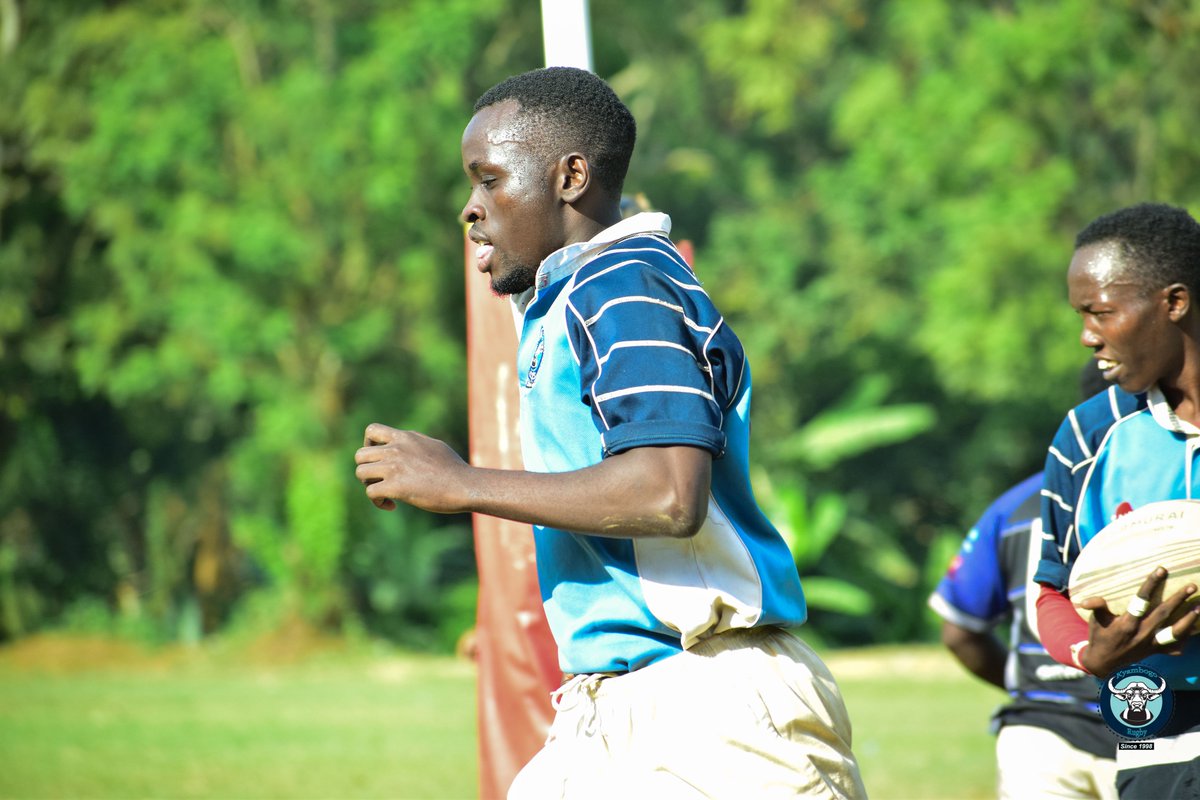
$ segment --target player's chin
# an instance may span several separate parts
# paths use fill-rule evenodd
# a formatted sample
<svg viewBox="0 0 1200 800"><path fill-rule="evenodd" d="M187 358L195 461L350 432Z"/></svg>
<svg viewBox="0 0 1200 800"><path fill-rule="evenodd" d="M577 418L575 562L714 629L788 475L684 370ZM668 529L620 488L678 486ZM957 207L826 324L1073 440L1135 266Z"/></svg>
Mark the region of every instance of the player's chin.
<svg viewBox="0 0 1200 800"><path fill-rule="evenodd" d="M1141 394L1154 387L1158 381L1158 373L1162 370L1156 369L1156 365L1148 363L1142 364L1131 362L1120 362L1111 375L1106 374L1106 379L1116 384L1124 391L1130 394Z"/></svg>
<svg viewBox="0 0 1200 800"><path fill-rule="evenodd" d="M520 294L534 285L537 268L523 265L510 268L498 274L493 270L490 286L492 291L498 296L503 297Z"/></svg>
<svg viewBox="0 0 1200 800"><path fill-rule="evenodd" d="M1152 379L1148 379L1143 376L1129 375L1122 373L1115 376L1115 383L1126 393L1135 395L1144 393L1154 386L1156 381Z"/></svg>

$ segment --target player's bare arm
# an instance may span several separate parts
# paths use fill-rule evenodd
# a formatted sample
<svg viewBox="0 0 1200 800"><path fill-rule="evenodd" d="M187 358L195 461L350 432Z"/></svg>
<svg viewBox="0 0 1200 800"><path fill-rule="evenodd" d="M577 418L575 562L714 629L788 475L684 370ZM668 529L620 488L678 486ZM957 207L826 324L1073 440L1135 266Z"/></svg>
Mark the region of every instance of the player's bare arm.
<svg viewBox="0 0 1200 800"><path fill-rule="evenodd" d="M436 513L482 513L517 521L596 535L625 538L642 537L688 537L698 531L706 516L711 474L711 454L693 447L643 447L610 456L596 465L576 471L550 474L480 468L469 465L443 442L421 434L372 423L366 430L363 447L356 452L356 477L366 485L366 494L377 506L390 510L400 501Z"/></svg>
<svg viewBox="0 0 1200 800"><path fill-rule="evenodd" d="M942 626L942 641L962 665L979 678L1002 689L1006 688L1004 681L1005 664L1008 653L1007 649L991 632L979 632L970 630L943 619Z"/></svg>
<svg viewBox="0 0 1200 800"><path fill-rule="evenodd" d="M1179 654L1185 641L1191 636L1200 617L1200 606L1196 606L1179 615L1184 602L1198 590L1195 584L1188 584L1155 606L1149 607L1140 617L1128 612L1114 615L1103 598L1090 596L1079 604L1081 608L1091 611L1088 646L1080 653L1080 663L1089 672L1098 676L1105 676L1122 667L1156 654ZM1153 597L1167 578L1167 571L1159 566L1149 574L1137 593L1137 597L1146 600ZM1170 630L1169 637L1163 630Z"/></svg>

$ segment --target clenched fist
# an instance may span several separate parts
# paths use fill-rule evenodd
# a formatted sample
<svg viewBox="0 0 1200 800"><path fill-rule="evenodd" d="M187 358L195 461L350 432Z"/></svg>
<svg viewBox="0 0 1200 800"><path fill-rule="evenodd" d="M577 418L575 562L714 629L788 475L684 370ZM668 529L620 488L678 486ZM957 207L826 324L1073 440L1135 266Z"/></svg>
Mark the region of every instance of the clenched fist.
<svg viewBox="0 0 1200 800"><path fill-rule="evenodd" d="M366 428L363 447L356 452L356 476L366 487L366 494L378 508L394 510L397 502L403 502L432 512L455 513L462 511L463 481L471 467L445 443L417 432L397 429L373 422Z"/></svg>

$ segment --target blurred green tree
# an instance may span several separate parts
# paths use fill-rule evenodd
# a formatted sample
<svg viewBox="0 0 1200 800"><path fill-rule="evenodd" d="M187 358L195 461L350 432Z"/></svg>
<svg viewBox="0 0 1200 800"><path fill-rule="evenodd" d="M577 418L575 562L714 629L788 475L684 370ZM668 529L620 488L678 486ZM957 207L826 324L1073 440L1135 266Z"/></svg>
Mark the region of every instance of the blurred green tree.
<svg viewBox="0 0 1200 800"><path fill-rule="evenodd" d="M481 12L467 2L391 4L132 3L31 9L23 40L10 56L3 105L18 111L3 128L6 162L3 347L18 357L6 382L6 435L19 445L4 464L12 485L5 495L4 563L10 594L30 583L20 565L55 561L20 555L24 542L67 540L108 549L109 574L96 579L126 585L130 604L172 624L187 594L222 592L223 545L243 551L292 611L316 622L336 621L347 611L342 579L346 551L393 524L383 515L363 516L352 529L348 507L362 491L352 478L352 451L365 423L379 417L463 441L461 247L450 188L458 178L456 130L470 101L460 76L474 49L471 31ZM69 417L96 406L95 430L69 431L43 402L58 389ZM31 509L29 501L44 495L81 510L78 527L64 529L68 513ZM114 441L85 461L68 433ZM60 484L62 461L79 466L78 491ZM27 384L48 374L50 391ZM432 536L427 525L401 528Z"/></svg>
<svg viewBox="0 0 1200 800"><path fill-rule="evenodd" d="M375 512L352 477L352 452L370 420L425 430L464 450L462 249L456 217L465 194L456 145L474 97L501 78L542 63L536 2L265 0L77 0L55 3L0 2L0 551L0 639L23 634L97 597L129 619L148 620L160 636L194 637L223 625L248 589L268 586L285 612L331 626L360 617L375 632L444 642L431 594L457 598L448 617L466 618L472 557L461 519ZM781 527L790 532L820 615L813 624L835 642L909 638L927 632L923 600L950 542L997 492L1039 465L1053 427L1076 394L1074 375L1084 358L1062 285L1073 232L1094 215L1143 198L1196 206L1199 164L1192 135L1200 110L1190 56L1200 48L1200 11L1182 0L1016 2L708 0L658 5L592 0L595 62L639 118L639 148L627 185L673 215L676 235L697 244L698 271L750 352L755 371L755 458Z"/></svg>

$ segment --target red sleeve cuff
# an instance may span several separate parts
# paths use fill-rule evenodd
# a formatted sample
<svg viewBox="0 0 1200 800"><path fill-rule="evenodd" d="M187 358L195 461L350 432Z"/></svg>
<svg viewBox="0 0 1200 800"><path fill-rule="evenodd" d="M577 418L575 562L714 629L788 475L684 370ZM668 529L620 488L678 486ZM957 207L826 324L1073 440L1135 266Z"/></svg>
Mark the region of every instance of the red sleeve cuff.
<svg viewBox="0 0 1200 800"><path fill-rule="evenodd" d="M1053 658L1061 663L1083 669L1076 658L1082 647L1072 648L1089 640L1089 625L1079 614L1067 596L1059 591L1043 584L1036 603L1038 633L1042 644Z"/></svg>

